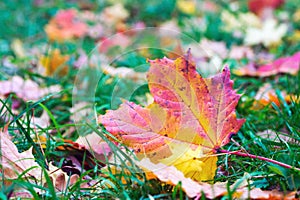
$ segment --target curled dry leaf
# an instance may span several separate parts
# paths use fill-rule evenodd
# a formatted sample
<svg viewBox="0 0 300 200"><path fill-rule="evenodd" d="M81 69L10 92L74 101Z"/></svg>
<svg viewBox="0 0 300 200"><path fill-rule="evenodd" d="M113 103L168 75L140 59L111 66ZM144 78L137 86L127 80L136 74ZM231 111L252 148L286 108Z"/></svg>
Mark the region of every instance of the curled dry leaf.
<svg viewBox="0 0 300 200"><path fill-rule="evenodd" d="M76 142L81 145L83 146L91 152L95 153L95 157L103 162L105 162L107 156L108 159L112 153L112 152L108 144L96 133L93 133L86 136L80 136L77 140Z"/></svg>
<svg viewBox="0 0 300 200"><path fill-rule="evenodd" d="M94 153L89 151L85 146L73 141L64 139L62 145L57 146L55 150L60 152L60 156L59 156L55 159L65 158L65 162L62 165L62 170L68 173L75 174L81 174L83 171L88 170L94 169L96 165ZM98 163L101 167L105 166L104 162L100 162L104 160L98 160L97 165Z"/></svg>
<svg viewBox="0 0 300 200"><path fill-rule="evenodd" d="M244 67L237 69L233 71L236 75L243 76L252 76L265 77L279 74L280 73L286 73L290 74L295 75L298 73L300 65L300 52L296 52L293 56L283 57L276 60L271 63L257 67L252 63L249 64Z"/></svg>
<svg viewBox="0 0 300 200"><path fill-rule="evenodd" d="M184 171L185 175L197 180L210 180L214 177L217 159L214 155L218 148L228 143L231 135L236 133L245 121L237 118L234 110L240 97L232 88L233 82L230 78L229 68L225 67L222 73L216 75L210 78L202 78L197 72L195 66L187 59L180 57L174 61L166 58L150 61L151 66L148 75L148 79L150 91L154 98L154 103L145 108L130 102L124 102L117 111L108 111L105 115L99 116L99 122L103 124L107 130L129 147L133 148L138 157L148 157L151 161L156 163L161 162L169 165L173 165Z"/></svg>
<svg viewBox="0 0 300 200"><path fill-rule="evenodd" d="M78 181L83 182L80 184L80 188L87 188L91 189L92 186L96 184L96 181L92 180L86 176L81 178L78 174L71 174L69 175L65 172L50 163L49 165L49 169L48 173L53 184L57 192L62 192L66 191L68 187L70 187L76 183ZM44 187L48 187L47 183L45 182L43 182Z"/></svg>
<svg viewBox="0 0 300 200"><path fill-rule="evenodd" d="M69 175L60 169L51 164L50 162L49 167L49 175L52 182L55 187L56 191L61 191L59 192L65 191L68 186L71 186L76 183L76 182L79 178L79 175L75 174ZM44 186L47 186L47 183L43 183Z"/></svg>
<svg viewBox="0 0 300 200"><path fill-rule="evenodd" d="M52 161L57 164L59 163L61 169L68 174L77 174L79 175L88 170L94 169L95 165L96 167L95 156L98 155L94 152L89 151L85 146L78 143L70 140L64 139L65 140L57 141L57 145L55 149L51 151L51 155L49 155ZM47 149L47 139L44 135L40 135L37 140L40 144L43 149ZM99 159L97 163L98 164L102 167L105 165L102 161L104 160ZM63 161L62 163L60 162Z"/></svg>

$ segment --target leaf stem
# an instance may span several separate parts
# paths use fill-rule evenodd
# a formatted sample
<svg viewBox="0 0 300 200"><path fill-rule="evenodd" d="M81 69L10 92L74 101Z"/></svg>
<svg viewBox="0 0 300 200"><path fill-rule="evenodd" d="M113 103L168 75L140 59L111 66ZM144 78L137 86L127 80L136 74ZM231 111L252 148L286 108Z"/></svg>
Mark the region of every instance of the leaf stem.
<svg viewBox="0 0 300 200"><path fill-rule="evenodd" d="M300 168L295 167L278 161L268 158L264 157L251 154L247 153L243 153L239 151L233 151L223 150L219 150L218 152L227 154L231 154L239 156L252 158L257 159L264 161L270 162L271 163L276 164L285 168L292 169L296 170L300 172Z"/></svg>

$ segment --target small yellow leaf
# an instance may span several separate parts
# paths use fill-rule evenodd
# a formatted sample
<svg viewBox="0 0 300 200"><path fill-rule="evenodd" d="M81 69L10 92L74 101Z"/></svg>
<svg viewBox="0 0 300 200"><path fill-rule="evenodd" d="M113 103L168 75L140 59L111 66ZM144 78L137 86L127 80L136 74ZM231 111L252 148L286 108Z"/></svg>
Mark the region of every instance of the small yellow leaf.
<svg viewBox="0 0 300 200"><path fill-rule="evenodd" d="M15 55L20 58L24 58L25 56L25 50L24 50L22 41L19 39L14 39L11 45L11 47Z"/></svg>
<svg viewBox="0 0 300 200"><path fill-rule="evenodd" d="M177 2L177 6L180 11L186 14L194 14L196 10L196 1L190 0L180 0L178 1Z"/></svg>
<svg viewBox="0 0 300 200"><path fill-rule="evenodd" d="M45 69L45 74L48 75L53 75L58 72L60 74L58 75L63 75L67 74L68 70L66 63L69 59L69 56L67 55L62 55L59 49L54 49L48 56L44 56L40 58L40 61L43 66Z"/></svg>

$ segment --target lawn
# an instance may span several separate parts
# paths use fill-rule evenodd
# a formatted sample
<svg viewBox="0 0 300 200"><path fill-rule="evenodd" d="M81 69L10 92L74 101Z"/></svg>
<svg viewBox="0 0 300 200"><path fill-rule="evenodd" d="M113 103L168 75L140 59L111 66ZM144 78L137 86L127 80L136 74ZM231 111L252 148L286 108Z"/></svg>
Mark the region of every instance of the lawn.
<svg viewBox="0 0 300 200"><path fill-rule="evenodd" d="M1 199L206 199L300 199L300 4L295 0L198 0L159 0L143 1L132 0L46 1L42 0L22 1L0 1L0 18L2 26L0 33L0 159Z"/></svg>

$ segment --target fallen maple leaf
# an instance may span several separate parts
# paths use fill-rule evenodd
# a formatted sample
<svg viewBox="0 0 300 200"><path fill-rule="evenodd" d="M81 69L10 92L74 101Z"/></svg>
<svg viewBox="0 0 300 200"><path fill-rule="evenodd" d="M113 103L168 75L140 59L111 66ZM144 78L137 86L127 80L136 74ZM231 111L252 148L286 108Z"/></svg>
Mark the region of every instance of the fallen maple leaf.
<svg viewBox="0 0 300 200"><path fill-rule="evenodd" d="M161 163L156 164L152 163L149 159L145 158L140 161L136 163L146 171L146 175L148 179L158 178L161 181L171 185L178 185L181 181L181 186L183 190L184 190L188 197L197 199L201 199L203 193L206 198L211 199L219 198L228 194L227 182L218 182L214 184L202 183L196 182L189 178L186 178L182 172L178 170L173 166L167 166ZM258 188L249 187L247 180L242 177L243 181L238 180L233 184L230 187L232 193L231 194L234 199L272 199L276 200L283 199L296 199L296 192L292 192L285 194L283 192L275 191L264 191ZM152 170L154 169L160 169L158 170Z"/></svg>
<svg viewBox="0 0 300 200"><path fill-rule="evenodd" d="M295 75L298 73L300 65L300 52L296 52L293 56L283 57L278 59L271 63L257 67L255 67L253 63L251 65L251 63L247 65L244 67L237 69L233 71L236 75L243 76L254 76L265 77L275 75L281 73L286 73L290 74Z"/></svg>
<svg viewBox="0 0 300 200"><path fill-rule="evenodd" d="M47 34L50 40L55 41L61 42L63 41L72 39L76 37L80 37L84 36L87 32L87 26L85 23L81 22L76 19L76 14L77 16L76 10L70 9L68 10L62 10L58 12L54 18L50 20L50 23L45 26L45 31Z"/></svg>
<svg viewBox="0 0 300 200"><path fill-rule="evenodd" d="M2 81L0 83L0 96L5 96L15 92L16 96L26 101L31 100L37 100L43 97L48 94L57 92L61 91L60 86L56 85L51 86L47 88L42 88L35 82L29 79L25 80L21 77L19 76L13 76L10 80Z"/></svg>
<svg viewBox="0 0 300 200"><path fill-rule="evenodd" d="M192 129L196 137L203 141L198 144L211 150L216 150L229 142L231 135L237 132L243 123L244 119L237 119L234 110L240 97L232 88L233 82L230 78L230 72L227 66L224 68L222 73L216 75L210 78L202 78L197 72L195 66L183 58L179 58L174 61L166 58L150 61L151 65L148 76L149 86L151 92L154 97L155 102L167 109L177 113L181 113L181 121L180 128ZM184 132L190 135L191 133ZM186 142L192 142L188 140Z"/></svg>
<svg viewBox="0 0 300 200"><path fill-rule="evenodd" d="M67 74L68 70L68 65L67 67L66 63L69 59L69 56L67 55L62 55L59 49L54 49L48 56L44 56L40 58L40 62L45 69L45 75L52 75L58 72L59 72L59 75L63 75Z"/></svg>
<svg viewBox="0 0 300 200"><path fill-rule="evenodd" d="M172 185L176 185L180 182L181 182L181 186L182 188L190 198L196 197L197 196L201 194L201 191L205 192L206 197L210 198L214 198L226 192L223 188L214 192L213 193L210 189L211 185L206 183L199 184L201 183L196 182L189 178L186 178L182 172L178 170L173 166L167 166L161 163L157 164L152 163L149 159L146 158L136 163L140 166L146 170L146 174L148 178L153 177L151 178L157 177L160 181L165 182ZM152 170L154 169L161 169L159 170ZM153 174L154 176L150 176Z"/></svg>
<svg viewBox="0 0 300 200"><path fill-rule="evenodd" d="M109 146L98 134L95 132L85 136L80 136L76 141L78 144L83 146L88 150L94 153L96 158L104 163L106 160L106 156L108 159L112 153L112 152Z"/></svg>
<svg viewBox="0 0 300 200"><path fill-rule="evenodd" d="M281 6L286 1L282 0L249 0L248 3L249 10L253 12L258 15L262 15L264 10L267 9L275 9Z"/></svg>
<svg viewBox="0 0 300 200"><path fill-rule="evenodd" d="M0 151L1 155L1 162L2 168L0 169L4 175L5 179L14 179L18 178L18 175L22 173L26 170L30 168L31 168L25 175L25 176L34 178L37 180L41 179L42 175L41 167L35 162L35 159L32 153L32 149L31 148L26 151L19 153L17 148L13 142L12 142L7 130L3 130L5 131L0 131L0 135L1 147Z"/></svg>
<svg viewBox="0 0 300 200"><path fill-rule="evenodd" d="M103 124L105 128L126 145L134 149L139 158L146 156L155 163L160 162L175 166L179 169L183 171L185 175L197 180L210 180L214 177L217 159L214 154L222 146L228 143L231 135L236 133L244 122L244 119L237 119L234 110L240 97L232 88L233 82L230 78L229 68L225 67L222 73L216 75L210 78L202 78L197 72L195 66L187 59L180 57L174 61L166 58L150 61L151 66L148 75L149 88L154 98L154 103L145 108L130 102L124 102L117 111L108 111L105 115L99 116L99 122Z"/></svg>
<svg viewBox="0 0 300 200"><path fill-rule="evenodd" d="M55 187L55 190L61 192L66 190L67 186L71 186L74 185L79 178L79 175L77 174L68 174L50 163L49 166L49 176L51 180L51 181ZM45 182L43 183L44 187L48 187L47 184L47 182Z"/></svg>

